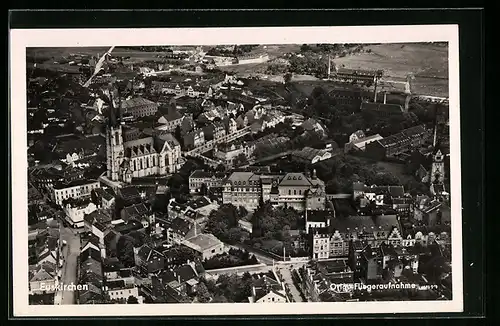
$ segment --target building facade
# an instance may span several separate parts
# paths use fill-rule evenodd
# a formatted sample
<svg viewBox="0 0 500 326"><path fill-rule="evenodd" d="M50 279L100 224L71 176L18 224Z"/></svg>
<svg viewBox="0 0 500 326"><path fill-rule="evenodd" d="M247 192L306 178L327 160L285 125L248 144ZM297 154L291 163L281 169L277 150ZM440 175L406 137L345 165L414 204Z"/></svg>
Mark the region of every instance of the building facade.
<svg viewBox="0 0 500 326"><path fill-rule="evenodd" d="M180 143L169 133L156 133L152 136L128 141L124 143L123 138L122 125L118 122L118 118L115 114L114 107L111 107L110 113L110 117L106 133L107 167L107 178L114 181L130 183L133 177L142 177L152 175L166 175L174 173L179 169L182 164Z"/></svg>
<svg viewBox="0 0 500 326"><path fill-rule="evenodd" d="M262 175L251 172L235 172L224 182L223 197L223 203L238 206L242 206L249 210L253 210L257 208L261 200L266 201L270 201L273 206L289 207L301 211L305 209L324 209L326 196L324 189L324 183L313 174L312 178L300 173L289 173L285 175Z"/></svg>
<svg viewBox="0 0 500 326"><path fill-rule="evenodd" d="M78 180L65 184L57 184L53 186L51 193L52 200L58 205L62 205L63 201L70 198L77 199L81 198L90 197L92 190L100 188L100 182L95 180Z"/></svg>

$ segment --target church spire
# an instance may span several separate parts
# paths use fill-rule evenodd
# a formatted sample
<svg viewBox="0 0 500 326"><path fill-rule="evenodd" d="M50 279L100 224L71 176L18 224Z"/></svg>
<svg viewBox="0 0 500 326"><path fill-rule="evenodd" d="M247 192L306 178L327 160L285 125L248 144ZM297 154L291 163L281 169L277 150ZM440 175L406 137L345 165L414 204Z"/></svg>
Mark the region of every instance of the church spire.
<svg viewBox="0 0 500 326"><path fill-rule="evenodd" d="M109 114L109 118L108 122L110 127L115 127L120 123L121 117L121 97L118 89L118 92L117 90L118 104L118 109L115 105L114 93L114 89L110 84L109 95L109 103L110 107Z"/></svg>

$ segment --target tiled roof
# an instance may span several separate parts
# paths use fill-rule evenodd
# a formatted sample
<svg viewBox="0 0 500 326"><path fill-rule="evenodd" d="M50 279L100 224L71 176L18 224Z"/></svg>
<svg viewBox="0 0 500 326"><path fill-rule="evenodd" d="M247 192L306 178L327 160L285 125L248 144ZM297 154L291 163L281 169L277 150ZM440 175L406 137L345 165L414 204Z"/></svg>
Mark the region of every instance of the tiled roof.
<svg viewBox="0 0 500 326"><path fill-rule="evenodd" d="M351 216L344 218L337 218L331 220L331 226L333 230L338 230L342 233L346 233L349 229L349 232L353 232L357 229L359 231L365 230L369 232L373 230L391 231L393 227L397 227L399 230L399 223L396 215L382 215L378 216Z"/></svg>
<svg viewBox="0 0 500 326"><path fill-rule="evenodd" d="M188 221L180 218L176 218L174 219L173 219L170 225L170 228L177 234L184 236L188 233L191 228L191 223Z"/></svg>
<svg viewBox="0 0 500 326"><path fill-rule="evenodd" d="M157 105L156 103L149 100L141 97L136 97L138 98L133 98L122 102L122 108L126 110L132 108L139 107L137 106L152 105Z"/></svg>
<svg viewBox="0 0 500 326"><path fill-rule="evenodd" d="M279 184L281 186L310 186L311 184L310 180L302 173L287 173L283 178Z"/></svg>
<svg viewBox="0 0 500 326"><path fill-rule="evenodd" d="M139 203L124 208L125 212L129 218L134 218L139 219L144 216L148 214L149 210L144 203Z"/></svg>

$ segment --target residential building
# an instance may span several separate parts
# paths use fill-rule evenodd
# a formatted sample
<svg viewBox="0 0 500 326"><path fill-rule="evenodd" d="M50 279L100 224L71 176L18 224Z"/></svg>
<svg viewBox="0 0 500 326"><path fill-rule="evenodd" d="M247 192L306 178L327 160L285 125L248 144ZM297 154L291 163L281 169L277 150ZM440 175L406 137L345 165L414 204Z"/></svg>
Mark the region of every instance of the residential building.
<svg viewBox="0 0 500 326"><path fill-rule="evenodd" d="M346 218L335 218L330 220L330 227L310 228L312 256L315 259L322 259L338 257L345 257L349 256L350 242L358 240L363 241L374 248L378 248L383 243L397 245L401 245L403 240L400 224L396 215L365 216L350 216Z"/></svg>
<svg viewBox="0 0 500 326"><path fill-rule="evenodd" d="M85 288L77 292L77 300L79 304L103 303L104 298L104 294L102 290L104 277L103 275L102 260L100 252L94 248L90 247L82 251L79 258L79 270L78 274L79 278L79 284L87 285Z"/></svg>
<svg viewBox="0 0 500 326"><path fill-rule="evenodd" d="M398 246L383 244L380 247L382 257L383 255L382 266L383 269L389 269L393 273L392 276L396 278L400 277L404 269L408 268L414 273L418 273L419 254L411 251L407 248L402 246Z"/></svg>
<svg viewBox="0 0 500 326"><path fill-rule="evenodd" d="M309 147L305 147L301 149L293 151L291 154L293 159L299 162L309 164L314 164L326 160L331 159L332 155L331 151L326 150L322 150Z"/></svg>
<svg viewBox="0 0 500 326"><path fill-rule="evenodd" d="M98 237L100 246L104 247L104 239L106 232L111 225L112 220L112 216L108 214L101 211L96 210L84 216L84 224L85 230L93 234Z"/></svg>
<svg viewBox="0 0 500 326"><path fill-rule="evenodd" d="M301 126L305 131L313 132L317 132L324 135L327 131L327 129L323 124L316 120L312 118L309 118L309 119L303 122Z"/></svg>
<svg viewBox="0 0 500 326"><path fill-rule="evenodd" d="M361 254L360 265L361 275L365 282L380 281L383 277L383 257L381 254L380 250L373 248L369 245L364 248Z"/></svg>
<svg viewBox="0 0 500 326"><path fill-rule="evenodd" d="M344 152L347 153L352 151L353 152L364 152L366 149L366 145L370 143L376 141L381 140L384 138L378 134L377 134L370 136L356 139L345 144L344 147Z"/></svg>
<svg viewBox="0 0 500 326"><path fill-rule="evenodd" d="M212 257L216 255L221 254L227 251L227 249L223 243L212 234L197 234L199 235L190 238L183 241L182 244L187 247L193 249L202 260L210 259Z"/></svg>
<svg viewBox="0 0 500 326"><path fill-rule="evenodd" d="M128 284L123 280L111 280L106 282L105 291L106 289L107 294L111 300L122 301L126 301L131 296L136 298L140 304L140 297L138 288L136 284Z"/></svg>
<svg viewBox="0 0 500 326"><path fill-rule="evenodd" d="M397 156L403 153L409 152L425 144L425 142L430 138L430 134L424 125L420 125L406 129L397 134L365 144L365 151L372 158L380 160Z"/></svg>
<svg viewBox="0 0 500 326"><path fill-rule="evenodd" d="M94 190L100 202L100 207L105 210L114 207L115 201L116 201L115 197L116 195L112 189L110 188L105 189L101 188L98 188Z"/></svg>
<svg viewBox="0 0 500 326"><path fill-rule="evenodd" d="M162 130L166 130L172 132L174 132L176 128L177 127L182 125L184 119L183 115L179 113L175 105L171 104L170 104L168 108L167 114L164 115L158 119L158 123L162 124Z"/></svg>
<svg viewBox="0 0 500 326"><path fill-rule="evenodd" d="M79 228L84 227L84 216L91 213L97 209L96 205L88 199L80 199L76 200L71 198L63 202L66 220L69 222L72 227Z"/></svg>
<svg viewBox="0 0 500 326"><path fill-rule="evenodd" d="M132 114L131 115L137 118L139 117L152 116L156 114L158 110L159 105L158 104L147 99L140 97L136 97L138 98L133 98L125 101L121 103L121 107L122 113Z"/></svg>
<svg viewBox="0 0 500 326"><path fill-rule="evenodd" d="M326 228L330 226L330 221L334 216L334 211L318 210L305 210L305 217L304 215L305 223L305 227L306 233L309 233L310 229Z"/></svg>
<svg viewBox="0 0 500 326"><path fill-rule="evenodd" d="M142 224L143 228L147 228L151 225L154 225L155 221L155 216L150 207L147 207L144 203L140 203L134 204L127 207L124 207L122 211L121 218L126 222L133 220L139 221Z"/></svg>
<svg viewBox="0 0 500 326"><path fill-rule="evenodd" d="M425 225L429 226L433 226L443 224L445 220L449 221L449 217L444 217L442 212L448 211L449 213L449 208L442 202L438 200L427 198L415 203L414 206L414 213L413 218L418 221L422 221Z"/></svg>
<svg viewBox="0 0 500 326"><path fill-rule="evenodd" d="M163 269L164 267L164 258L163 254L156 250L150 247L150 246L146 244L138 248L134 248L134 257L136 266L140 269L142 273L147 274L154 273Z"/></svg>
<svg viewBox="0 0 500 326"><path fill-rule="evenodd" d="M204 183L208 189L216 187L222 187L226 177L225 173L216 173L208 172L201 170L196 170L189 176L189 188L191 193L199 192L201 189Z"/></svg>
<svg viewBox="0 0 500 326"><path fill-rule="evenodd" d="M204 145L205 141L205 137L204 133L202 129L197 129L199 130L194 130L187 133L184 137L184 145L186 149L191 149Z"/></svg>
<svg viewBox="0 0 500 326"><path fill-rule="evenodd" d="M267 275L258 275L257 279L253 280L252 285L252 296L248 298L250 303L284 303L289 302L283 284L278 280Z"/></svg>
<svg viewBox="0 0 500 326"><path fill-rule="evenodd" d="M53 186L51 193L51 198L57 205L62 205L65 200L70 198L77 199L82 198L86 198L90 197L92 190L100 188L100 182L96 180L77 180L67 183L58 183Z"/></svg>
<svg viewBox="0 0 500 326"><path fill-rule="evenodd" d="M236 144L232 144L220 145L215 147L214 152L214 157L220 160L226 164L231 166L235 163L235 159L241 155L244 155L247 159L251 157L255 148L255 143L242 143Z"/></svg>
<svg viewBox="0 0 500 326"><path fill-rule="evenodd" d="M170 223L167 229L167 243L172 245L177 244L183 243L181 242L186 239L186 237L193 226L191 222L187 220L182 218L176 217Z"/></svg>
<svg viewBox="0 0 500 326"><path fill-rule="evenodd" d="M54 293L55 289L58 284L57 267L56 265L52 263L47 262L36 266L30 267L29 272L29 294L37 294Z"/></svg>

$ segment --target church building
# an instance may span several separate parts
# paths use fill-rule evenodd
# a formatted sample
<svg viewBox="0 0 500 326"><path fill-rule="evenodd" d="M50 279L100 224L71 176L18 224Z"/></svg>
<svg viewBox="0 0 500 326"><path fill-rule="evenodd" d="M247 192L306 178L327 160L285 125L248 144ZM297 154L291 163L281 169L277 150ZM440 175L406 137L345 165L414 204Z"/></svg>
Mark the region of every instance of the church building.
<svg viewBox="0 0 500 326"><path fill-rule="evenodd" d="M123 133L123 122L120 121L120 107L117 111L111 91L109 94L110 102L110 111L108 123L106 130L107 172L107 178L112 181L119 182L130 183L132 178L143 177L153 175L167 175L177 172L181 167L183 160L181 156L181 148L177 139L171 133L159 133L149 137L134 139L128 139L124 142ZM118 95L119 107L121 106L120 96Z"/></svg>

